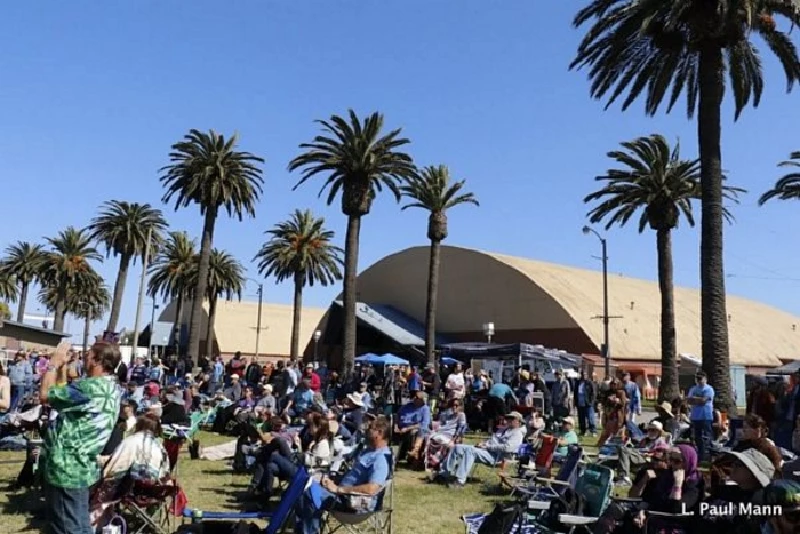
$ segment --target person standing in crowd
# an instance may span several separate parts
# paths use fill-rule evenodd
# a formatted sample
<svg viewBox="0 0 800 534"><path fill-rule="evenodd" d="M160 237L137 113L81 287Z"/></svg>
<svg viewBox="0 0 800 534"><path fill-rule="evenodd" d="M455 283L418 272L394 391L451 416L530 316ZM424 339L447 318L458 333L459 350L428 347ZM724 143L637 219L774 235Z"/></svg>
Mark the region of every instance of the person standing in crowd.
<svg viewBox="0 0 800 534"><path fill-rule="evenodd" d="M461 363L457 363L452 373L448 377L446 383L446 388L448 396L448 399L463 399L465 395L465 386L463 370Z"/></svg>
<svg viewBox="0 0 800 534"><path fill-rule="evenodd" d="M224 374L225 368L221 356L218 356L215 361L212 370L211 368L210 378L209 395L214 395L221 388L224 381Z"/></svg>
<svg viewBox="0 0 800 534"><path fill-rule="evenodd" d="M690 388L688 392L686 401L691 406L690 419L691 425L693 432L695 444L699 458L702 462L710 447L713 417L713 402L715 394L714 390L707 382L706 376L704 372L698 371L695 377L695 385Z"/></svg>
<svg viewBox="0 0 800 534"><path fill-rule="evenodd" d="M319 375L315 371L312 363L308 363L305 367L304 372L304 378L308 378L310 381L310 388L312 392L319 392L321 389L321 379Z"/></svg>
<svg viewBox="0 0 800 534"><path fill-rule="evenodd" d="M242 355L240 351L236 351L233 357L229 362L230 368L230 374L236 374L240 376L244 376L246 368L246 360L242 360Z"/></svg>
<svg viewBox="0 0 800 534"><path fill-rule="evenodd" d="M134 361L134 365L130 369L130 375L128 380L134 383L138 386L143 386L147 380L148 376L146 375L148 374L142 358L137 356Z"/></svg>
<svg viewBox="0 0 800 534"><path fill-rule="evenodd" d="M594 384L591 380L587 380L583 370L576 385L574 402L577 410L580 435L585 436L588 427L588 430L592 436L596 436L594 405L596 398Z"/></svg>
<svg viewBox="0 0 800 534"><path fill-rule="evenodd" d="M51 359L46 373L41 379L39 395L41 402L47 404L59 413L45 435L44 450L44 476L46 483L46 505L50 534L89 534L92 530L90 524L89 504L90 488L100 479L100 469L97 463L97 457L110 437L120 411L120 392L113 373L120 361L120 354L117 348L107 343L96 343L91 349L86 361L86 377L67 385L66 377L66 352L58 349Z"/></svg>
<svg viewBox="0 0 800 534"><path fill-rule="evenodd" d="M117 368L116 373L118 380L119 384L124 386L128 382L128 378L129 370L127 365L124 361L120 361L120 363ZM40 373L41 376L46 372L46 368L45 371Z"/></svg>
<svg viewBox="0 0 800 534"><path fill-rule="evenodd" d="M10 383L10 406L9 411L16 411L20 405L24 398L28 376L32 375L32 370L30 364L26 359L26 355L24 351L18 351L15 355L15 359L13 364L9 366L8 372L8 376Z"/></svg>
<svg viewBox="0 0 800 534"><path fill-rule="evenodd" d="M432 412L436 411L438 404L441 387L441 379L435 371L433 364L427 364L422 378L424 389L428 396L430 408Z"/></svg>
<svg viewBox="0 0 800 534"><path fill-rule="evenodd" d="M542 411L543 414L549 414L551 407L551 397L547 386L540 376L539 371L534 369L531 375L531 382L535 393L542 393L544 401L544 406L539 406L538 409Z"/></svg>
<svg viewBox="0 0 800 534"><path fill-rule="evenodd" d="M253 359L246 368L245 373L245 385L252 387L255 387L260 381L263 372L261 367L255 359Z"/></svg>
<svg viewBox="0 0 800 534"><path fill-rule="evenodd" d="M636 416L641 414L642 409L641 402L641 392L637 383L631 379L630 373L625 373L623 376L623 388L629 403L628 410L629 408L628 418L632 423L636 423Z"/></svg>
<svg viewBox="0 0 800 534"><path fill-rule="evenodd" d="M421 376L417 373L417 369L414 365L410 368L410 372L407 377L407 381L409 396L410 398L414 398L415 394L423 389L422 380Z"/></svg>
<svg viewBox="0 0 800 534"><path fill-rule="evenodd" d="M503 419L509 411L508 407L510 403L517 404L517 398L509 385L502 382L496 382L489 390L484 412L488 422L488 429L491 434L495 431L495 423Z"/></svg>
<svg viewBox="0 0 800 534"><path fill-rule="evenodd" d="M551 404L554 417L565 417L569 415L570 411L569 403L570 395L570 388L568 383L562 373L562 371L557 369L554 374L556 379L551 388Z"/></svg>
<svg viewBox="0 0 800 534"><path fill-rule="evenodd" d="M2 364L0 362L0 423L2 423L6 418L11 405L11 395L10 380L5 374Z"/></svg>

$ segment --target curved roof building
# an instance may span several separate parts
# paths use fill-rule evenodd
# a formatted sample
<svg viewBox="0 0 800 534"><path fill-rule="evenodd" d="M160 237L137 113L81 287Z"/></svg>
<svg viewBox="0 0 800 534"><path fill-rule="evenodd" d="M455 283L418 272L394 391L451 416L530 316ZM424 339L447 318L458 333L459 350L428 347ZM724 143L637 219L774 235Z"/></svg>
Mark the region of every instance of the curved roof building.
<svg viewBox="0 0 800 534"><path fill-rule="evenodd" d="M600 272L451 246L442 246L436 330L451 341L483 341L482 323L494 321L496 332L492 341L500 343L532 343L576 353L599 354L603 339L602 312L602 276ZM729 332L732 363L758 368L769 368L781 365L781 359L793 359L800 355L800 318L765 304L734 296L728 296ZM609 308L611 356L613 360L634 360L657 365L660 358L660 296L657 282L609 274ZM358 278L358 300L366 307L391 309L419 322L424 323L429 247L410 248L388 256L366 269ZM699 289L675 287L675 309L678 353L701 355L700 300ZM359 310L359 319L374 323L374 317L363 316ZM397 319L383 322L398 324Z"/></svg>

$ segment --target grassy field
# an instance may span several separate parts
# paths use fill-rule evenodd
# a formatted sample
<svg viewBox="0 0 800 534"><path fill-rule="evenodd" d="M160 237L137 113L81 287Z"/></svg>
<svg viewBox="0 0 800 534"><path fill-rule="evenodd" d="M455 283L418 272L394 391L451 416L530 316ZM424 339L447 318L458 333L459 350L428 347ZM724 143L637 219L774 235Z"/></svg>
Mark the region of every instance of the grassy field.
<svg viewBox="0 0 800 534"><path fill-rule="evenodd" d="M469 483L461 490L449 490L444 486L427 482L425 473L407 470L401 466L396 475L395 482L394 531L399 534L455 534L463 532L462 514L474 512L490 511L494 503L504 498L498 491L498 479L496 471L485 466L477 466ZM247 487L249 476L233 475L227 462L192 461L184 450L179 465L179 480L187 495L190 507L199 507L206 510L242 510L241 498ZM15 479L24 459L24 453L0 452L0 534L44 533L42 515L43 504L38 494L31 492L10 492L4 490ZM204 432L200 438L204 447L231 439ZM586 445L596 443L595 438L587 441ZM479 437L473 437L470 441L477 441Z"/></svg>

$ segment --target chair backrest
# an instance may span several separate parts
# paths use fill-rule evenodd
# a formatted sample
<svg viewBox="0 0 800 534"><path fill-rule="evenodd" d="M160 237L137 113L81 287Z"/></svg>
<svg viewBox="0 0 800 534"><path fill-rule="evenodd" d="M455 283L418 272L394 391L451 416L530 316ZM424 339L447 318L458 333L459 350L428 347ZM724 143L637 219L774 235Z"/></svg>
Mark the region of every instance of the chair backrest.
<svg viewBox="0 0 800 534"><path fill-rule="evenodd" d="M286 522L290 517L297 503L304 491L310 475L302 465L297 470L288 487L284 493L278 506L270 517L269 523L265 529L263 534L278 534Z"/></svg>
<svg viewBox="0 0 800 534"><path fill-rule="evenodd" d="M548 469L551 465L557 444L557 439L553 436L544 436L543 438L535 459L535 463L537 470Z"/></svg>
<svg viewBox="0 0 800 534"><path fill-rule="evenodd" d="M558 472L556 479L563 482L568 482L570 487L575 487L577 480L578 468L583 452L582 448L571 444L568 448L568 453Z"/></svg>
<svg viewBox="0 0 800 534"><path fill-rule="evenodd" d="M388 467L388 474L386 483L383 489L378 494L376 502L376 510L382 510L384 506L384 501L388 492L391 500L393 493L393 480L395 468L395 456L392 452L385 455Z"/></svg>
<svg viewBox="0 0 800 534"><path fill-rule="evenodd" d="M613 490L613 472L610 468L597 464L591 464L586 466L585 470L576 483L576 492L582 496L586 507L584 515L594 517L600 517L609 503Z"/></svg>

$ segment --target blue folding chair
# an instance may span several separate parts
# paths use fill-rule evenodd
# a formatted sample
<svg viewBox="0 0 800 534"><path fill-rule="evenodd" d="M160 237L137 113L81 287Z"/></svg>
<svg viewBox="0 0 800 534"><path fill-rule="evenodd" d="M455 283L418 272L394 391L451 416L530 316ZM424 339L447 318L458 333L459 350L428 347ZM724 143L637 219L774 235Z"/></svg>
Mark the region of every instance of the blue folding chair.
<svg viewBox="0 0 800 534"><path fill-rule="evenodd" d="M304 466L300 466L284 494L275 512L209 512L186 508L183 513L183 518L191 518L192 522L201 521L234 521L268 519L269 522L263 534L279 534L286 527L298 501L302 495L309 480L309 475Z"/></svg>
<svg viewBox="0 0 800 534"><path fill-rule="evenodd" d="M542 512L548 510L550 506L550 501L564 494L566 488L575 488L579 473L579 468L583 454L583 448L573 445L568 447L568 453L555 478L534 477L532 485L524 485L514 488L520 495L528 498L528 510L534 512Z"/></svg>

